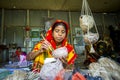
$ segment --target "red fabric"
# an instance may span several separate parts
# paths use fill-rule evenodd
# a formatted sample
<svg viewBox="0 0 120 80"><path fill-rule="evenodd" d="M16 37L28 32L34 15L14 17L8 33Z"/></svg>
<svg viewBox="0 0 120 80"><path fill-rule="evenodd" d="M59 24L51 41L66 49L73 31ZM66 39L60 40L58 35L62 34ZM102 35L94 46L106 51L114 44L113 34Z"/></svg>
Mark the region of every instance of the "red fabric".
<svg viewBox="0 0 120 80"><path fill-rule="evenodd" d="M83 75L78 72L77 72L73 75L72 76L72 80L86 80L86 79ZM54 80L64 80L65 75L64 77L65 71L65 69L64 69L59 72L58 73L55 78ZM70 77L70 76L69 75L69 77Z"/></svg>
<svg viewBox="0 0 120 80"><path fill-rule="evenodd" d="M77 72L72 76L72 80L86 80L86 78L81 74Z"/></svg>
<svg viewBox="0 0 120 80"><path fill-rule="evenodd" d="M77 54L76 54L70 59L72 60L68 61L68 64L74 64L74 62L77 56Z"/></svg>
<svg viewBox="0 0 120 80"><path fill-rule="evenodd" d="M53 38L52 33L52 27L54 26L51 26L51 27L48 31L46 35L46 39L51 43L54 49L56 49L56 44ZM68 35L69 28L68 24L65 22L61 20L56 20L54 24L53 22L53 25L57 23L60 23L61 22L65 24L67 29L66 32ZM67 41L67 35L66 38L64 40L63 39L62 46L66 46L65 45Z"/></svg>
<svg viewBox="0 0 120 80"><path fill-rule="evenodd" d="M17 51L15 52L18 58L20 58L20 56L21 52Z"/></svg>

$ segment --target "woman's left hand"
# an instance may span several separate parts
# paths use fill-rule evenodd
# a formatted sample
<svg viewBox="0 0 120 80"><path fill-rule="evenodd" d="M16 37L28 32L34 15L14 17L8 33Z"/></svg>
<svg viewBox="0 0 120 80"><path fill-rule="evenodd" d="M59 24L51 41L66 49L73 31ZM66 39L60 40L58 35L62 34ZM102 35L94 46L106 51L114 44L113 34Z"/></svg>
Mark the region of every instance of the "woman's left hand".
<svg viewBox="0 0 120 80"><path fill-rule="evenodd" d="M63 67L66 68L67 66L67 62L66 58L62 57L63 58L59 58L63 64Z"/></svg>
<svg viewBox="0 0 120 80"><path fill-rule="evenodd" d="M60 57L62 58L58 58L63 62L61 63L67 63L67 61L64 57Z"/></svg>

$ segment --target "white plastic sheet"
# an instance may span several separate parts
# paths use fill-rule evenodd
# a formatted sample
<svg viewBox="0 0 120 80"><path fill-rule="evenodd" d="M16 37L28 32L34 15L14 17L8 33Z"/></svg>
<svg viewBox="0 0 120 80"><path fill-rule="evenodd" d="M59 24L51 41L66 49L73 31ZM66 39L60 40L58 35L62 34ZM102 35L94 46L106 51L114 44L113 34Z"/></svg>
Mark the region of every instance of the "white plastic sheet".
<svg viewBox="0 0 120 80"><path fill-rule="evenodd" d="M41 69L40 74L40 78L44 80L54 80L55 77L59 71L63 69L62 62L58 59L57 58L56 62L44 64L42 68Z"/></svg>
<svg viewBox="0 0 120 80"><path fill-rule="evenodd" d="M19 67L27 67L28 65L26 58L26 56L24 55L20 55L20 61L18 63Z"/></svg>

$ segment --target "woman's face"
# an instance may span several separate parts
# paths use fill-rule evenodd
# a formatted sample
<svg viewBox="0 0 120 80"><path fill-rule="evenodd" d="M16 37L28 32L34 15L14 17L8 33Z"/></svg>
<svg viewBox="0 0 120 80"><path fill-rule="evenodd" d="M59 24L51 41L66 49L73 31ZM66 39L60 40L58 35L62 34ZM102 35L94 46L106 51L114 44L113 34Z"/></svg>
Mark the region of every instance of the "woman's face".
<svg viewBox="0 0 120 80"><path fill-rule="evenodd" d="M54 29L52 34L54 39L56 43L59 43L63 41L66 36L66 31L63 25L59 25L54 28L56 29Z"/></svg>
<svg viewBox="0 0 120 80"><path fill-rule="evenodd" d="M18 47L18 51L21 51L20 47L19 49Z"/></svg>

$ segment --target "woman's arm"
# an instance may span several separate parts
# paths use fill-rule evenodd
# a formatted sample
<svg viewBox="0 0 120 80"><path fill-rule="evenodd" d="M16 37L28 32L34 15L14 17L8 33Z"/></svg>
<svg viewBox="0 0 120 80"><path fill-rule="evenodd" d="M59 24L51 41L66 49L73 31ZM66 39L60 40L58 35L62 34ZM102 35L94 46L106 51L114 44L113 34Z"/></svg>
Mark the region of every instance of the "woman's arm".
<svg viewBox="0 0 120 80"><path fill-rule="evenodd" d="M51 45L48 41L46 41L46 40L42 42L40 47L39 50L35 51L31 51L27 56L26 58L27 60L31 60L35 59L35 57L47 50L48 50Z"/></svg>
<svg viewBox="0 0 120 80"><path fill-rule="evenodd" d="M29 60L33 60L35 57L43 52L42 50L37 50L39 51L32 52L32 51L27 54L26 59Z"/></svg>

